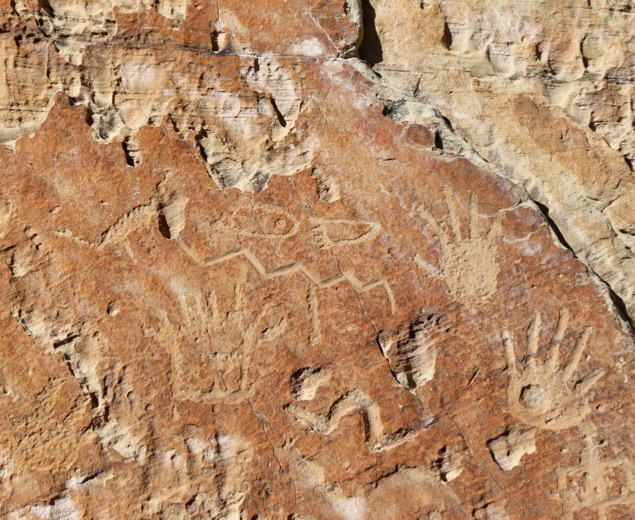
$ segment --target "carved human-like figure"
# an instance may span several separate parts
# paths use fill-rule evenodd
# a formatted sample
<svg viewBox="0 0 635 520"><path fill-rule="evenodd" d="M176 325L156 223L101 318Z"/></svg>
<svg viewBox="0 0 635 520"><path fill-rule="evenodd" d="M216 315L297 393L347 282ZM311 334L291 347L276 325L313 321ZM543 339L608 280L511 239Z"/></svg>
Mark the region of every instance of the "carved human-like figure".
<svg viewBox="0 0 635 520"><path fill-rule="evenodd" d="M489 297L496 291L499 268L497 257L496 237L500 232L500 222L496 219L487 233L483 235L479 225L480 215L477 208L478 202L476 194L471 194L469 202L469 226L467 237L462 234L457 210L450 192L444 188L444 196L448 210L449 230L446 223L439 224L431 214L422 207L417 210L422 218L427 222L438 238L441 246L441 256L438 268L431 265L418 254L414 258L415 263L434 277L445 280L450 292L459 299L475 301Z"/></svg>
<svg viewBox="0 0 635 520"><path fill-rule="evenodd" d="M529 327L527 335L526 365L521 371L517 366L514 345L508 331L503 332L502 339L506 354L509 379L507 395L510 412L519 420L526 424L542 429L553 430L562 430L579 424L588 413L588 394L592 387L604 373L600 370L596 370L580 378L572 378L581 360L582 355L592 331L590 327L584 329L577 341L568 363L562 367L560 363L560 347L569 322L569 311L562 308L555 332L552 337L546 359L542 362L538 357L541 322L540 313L536 314Z"/></svg>

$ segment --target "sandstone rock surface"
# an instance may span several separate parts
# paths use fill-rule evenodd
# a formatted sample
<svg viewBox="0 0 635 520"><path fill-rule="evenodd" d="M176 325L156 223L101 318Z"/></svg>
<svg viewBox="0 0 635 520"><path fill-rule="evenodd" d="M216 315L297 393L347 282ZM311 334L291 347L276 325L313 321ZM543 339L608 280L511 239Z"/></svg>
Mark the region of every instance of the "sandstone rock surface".
<svg viewBox="0 0 635 520"><path fill-rule="evenodd" d="M269 0L258 2L176 0L0 1L0 159L4 178L0 188L0 319L2 323L0 381L0 517L11 519L209 518L220 519L635 519L635 405L632 398L635 305L633 181L634 147L635 5L629 0L475 2L471 0Z"/></svg>

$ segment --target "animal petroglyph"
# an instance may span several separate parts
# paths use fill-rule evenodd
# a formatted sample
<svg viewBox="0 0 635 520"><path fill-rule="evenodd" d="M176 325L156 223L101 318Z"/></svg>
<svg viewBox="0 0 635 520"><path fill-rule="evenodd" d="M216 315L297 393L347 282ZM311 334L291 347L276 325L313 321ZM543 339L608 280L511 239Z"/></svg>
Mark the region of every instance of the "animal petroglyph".
<svg viewBox="0 0 635 520"><path fill-rule="evenodd" d="M185 243L181 235L186 225L185 212L188 199L177 192L168 191L165 186L165 182L172 177L172 172L167 172L146 204L137 206L121 217L103 233L98 241L92 242L76 237L69 230L55 231L56 236L67 238L83 246L98 250L120 244L132 255L127 244L128 235L141 228L150 228L158 222L163 235L176 242L183 252L199 265L206 267L214 267L240 259L245 260L264 280L299 275L309 282L308 307L311 323L310 342L315 344L321 337L317 294L317 290L329 288L341 283L348 283L357 294L363 294L379 288L384 290L392 313L396 313L396 300L391 286L385 278L363 283L352 270L346 270L327 278L322 278L302 263L295 262L268 270L254 253L246 247L241 247L227 251L215 257L203 257ZM211 227L219 231L248 237L277 238L288 238L297 233L299 224L294 216L281 207L253 202L249 209L239 207L211 223ZM369 230L359 239L366 239ZM257 219L255 215L260 215L262 219ZM358 243L354 238L352 243Z"/></svg>
<svg viewBox="0 0 635 520"><path fill-rule="evenodd" d="M414 258L415 263L435 278L444 279L451 293L460 299L477 300L489 297L496 291L499 268L497 257L496 237L500 234L500 221L495 220L490 229L484 236L480 230L479 221L480 217L477 207L477 195L471 194L469 202L469 227L467 237L463 236L456 207L449 190L443 189L448 212L449 230L445 224L438 224L434 217L422 207L417 210L438 238L441 248L441 255L439 267L435 267L427 262L417 253Z"/></svg>
<svg viewBox="0 0 635 520"><path fill-rule="evenodd" d="M441 325L443 316L422 310L416 320L393 331L381 332L379 336L379 343L383 354L389 362L390 368L396 380L405 388L411 391L426 384L434 377L436 362L436 348L435 344L438 336L447 333L450 329Z"/></svg>
<svg viewBox="0 0 635 520"><path fill-rule="evenodd" d="M299 421L309 426L313 432L323 435L328 435L336 429L341 419L353 413L361 413L364 419L365 429L365 439L367 447L372 451L388 450L397 447L410 439L417 432L409 430L401 429L389 434L384 433L384 425L381 419L379 407L371 397L359 389L353 389L342 396L333 403L326 415L317 414L292 403L286 406L287 411Z"/></svg>
<svg viewBox="0 0 635 520"><path fill-rule="evenodd" d="M583 509L595 512L599 520L605 520L618 517L610 516L610 509L616 506L626 507L630 512L628 519L635 515L635 466L630 460L623 458L610 459L601 455L601 449L605 442L596 443L593 438L595 433L587 432L585 440L585 445L581 452L579 464L571 467L556 469L558 480L558 491L563 504L563 519L572 520L577 517L575 513ZM619 518L628 518L623 515Z"/></svg>
<svg viewBox="0 0 635 520"><path fill-rule="evenodd" d="M222 312L219 308L215 291L211 290L205 295L194 295L181 293L178 297L185 324L180 333L185 343L178 348L170 349L174 364L173 394L179 399L188 399L201 402L241 402L251 395L253 381L250 377L251 358L257 345L261 348L281 335L287 328L286 316L280 314L273 301L264 301L256 313L250 311L248 297L243 285L235 285L233 298L227 309ZM164 325L172 338L178 329L164 316ZM166 336L157 334L157 338L160 342ZM188 342L187 338L194 338L194 342Z"/></svg>
<svg viewBox="0 0 635 520"><path fill-rule="evenodd" d="M330 249L336 247L356 245L373 239L378 236L381 230L379 223L345 219L309 218L314 234L318 241L319 245L322 249Z"/></svg>
<svg viewBox="0 0 635 520"><path fill-rule="evenodd" d="M245 207L239 206L228 213L224 214L218 219L210 223L210 227L215 231L237 235L237 236L286 239L291 237L297 233L299 225L297 219L289 212L278 206L254 202Z"/></svg>
<svg viewBox="0 0 635 520"><path fill-rule="evenodd" d="M76 237L69 230L55 231L56 236L68 238L81 245L97 250L102 250L107 247L124 243L124 248L129 235L140 228L150 227L158 222L164 222L166 227L162 231L168 239L175 240L185 226L185 209L188 199L175 192L167 192L165 188L165 181L171 177L172 173L168 172L159 184L147 203L137 206L117 219L117 221L105 230L98 241L92 242Z"/></svg>
<svg viewBox="0 0 635 520"><path fill-rule="evenodd" d="M549 345L549 351L544 362L538 359L538 349L540 340L541 318L538 312L530 325L527 334L526 366L521 372L517 367L514 345L508 332L503 332L502 339L506 355L509 379L507 395L510 412L521 422L538 428L550 430L562 430L579 424L588 413L587 393L603 374L601 370L594 371L581 378L572 380L592 331L590 327L583 330L574 348L569 361L564 367L560 367L560 347L569 322L569 314L567 309L562 309L560 313L558 323Z"/></svg>
<svg viewBox="0 0 635 520"><path fill-rule="evenodd" d="M307 305L311 323L309 338L311 344L317 343L321 337L317 290L334 286L345 281L359 294L371 291L379 287L383 288L390 305L392 314L396 312L396 301L392 288L386 279L380 279L365 283L358 279L353 270L347 270L328 278L321 278L305 265L298 262L267 270L257 256L249 248L241 247L212 258L204 258L180 240L180 247L197 263L204 266L213 266L241 257L249 263L263 279L292 276L299 273L309 281ZM211 223L212 228L221 232L239 236L284 239L289 238L297 233L299 228L298 220L289 212L277 206L259 203L250 203L249 207L238 207ZM378 223L346 219L308 218L321 249L327 249L357 245L375 238L382 229Z"/></svg>
<svg viewBox="0 0 635 520"><path fill-rule="evenodd" d="M527 454L532 454L536 452L535 437L536 430L533 429L525 430L517 428L512 428L507 432L488 442L488 446L494 459L502 470L508 471L519 465L523 456Z"/></svg>

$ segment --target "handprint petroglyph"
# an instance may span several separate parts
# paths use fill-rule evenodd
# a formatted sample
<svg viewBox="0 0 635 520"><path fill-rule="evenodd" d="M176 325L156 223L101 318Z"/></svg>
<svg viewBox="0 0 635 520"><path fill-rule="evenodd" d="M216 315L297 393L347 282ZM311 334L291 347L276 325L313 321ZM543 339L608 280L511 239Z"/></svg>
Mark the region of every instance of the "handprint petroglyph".
<svg viewBox="0 0 635 520"><path fill-rule="evenodd" d="M496 291L499 268L497 257L496 237L500 232L500 222L496 219L487 233L483 235L479 225L480 216L477 209L478 200L475 194L470 195L469 208L469 227L467 237L462 234L456 206L449 191L444 188L444 196L448 212L449 230L445 223L439 224L432 215L421 206L417 211L432 229L438 238L441 248L440 266L436 267L427 262L417 253L414 258L415 263L435 278L444 279L451 293L460 299L477 300L489 297Z"/></svg>
<svg viewBox="0 0 635 520"><path fill-rule="evenodd" d="M207 294L195 296L183 294L178 295L180 307L185 320L184 326L176 327L164 315L163 320L168 337L172 337L179 331L185 344L171 350L175 377L173 383L176 398L205 402L214 402L222 400L229 402L240 402L250 396L252 379L249 370L256 345L261 347L279 337L287 328L287 318L272 300L263 301L258 311L248 309L248 298L242 285L236 285L233 298L225 310L221 311L215 290L210 290ZM158 339L164 338L167 334L156 334Z"/></svg>
<svg viewBox="0 0 635 520"><path fill-rule="evenodd" d="M567 309L561 309L557 326L551 340L545 361L538 360L538 353L540 338L541 318L539 312L532 321L527 332L527 347L525 368L520 371L517 366L513 343L509 333L503 332L502 339L506 354L509 377L507 396L510 411L516 418L524 423L538 428L550 430L562 430L579 424L588 413L587 395L593 386L604 373L600 370L596 370L578 379L573 377L592 331L589 326L583 330L575 346L568 363L564 366L560 366L560 347L569 322L569 313Z"/></svg>

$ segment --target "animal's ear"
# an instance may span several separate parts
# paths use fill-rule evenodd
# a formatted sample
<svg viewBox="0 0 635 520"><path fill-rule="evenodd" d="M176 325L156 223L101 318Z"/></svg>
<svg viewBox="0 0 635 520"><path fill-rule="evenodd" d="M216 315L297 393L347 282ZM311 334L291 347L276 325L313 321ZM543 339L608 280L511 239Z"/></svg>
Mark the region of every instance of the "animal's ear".
<svg viewBox="0 0 635 520"><path fill-rule="evenodd" d="M169 195L161 206L159 224L161 233L168 239L175 240L185 227L186 223L186 218L185 209L189 199L182 195L174 192Z"/></svg>

